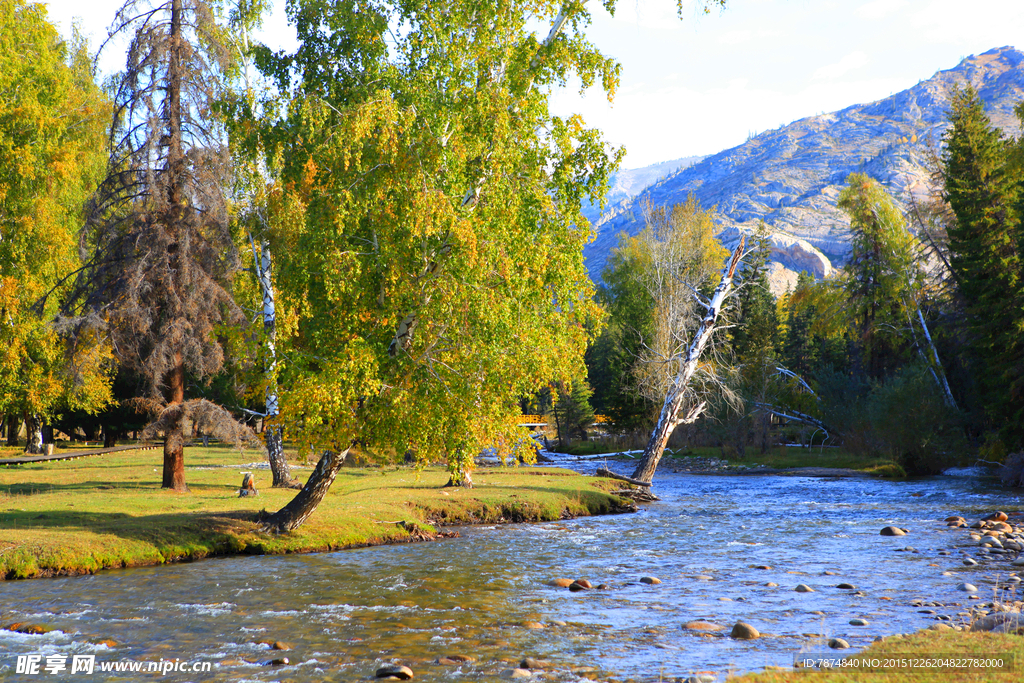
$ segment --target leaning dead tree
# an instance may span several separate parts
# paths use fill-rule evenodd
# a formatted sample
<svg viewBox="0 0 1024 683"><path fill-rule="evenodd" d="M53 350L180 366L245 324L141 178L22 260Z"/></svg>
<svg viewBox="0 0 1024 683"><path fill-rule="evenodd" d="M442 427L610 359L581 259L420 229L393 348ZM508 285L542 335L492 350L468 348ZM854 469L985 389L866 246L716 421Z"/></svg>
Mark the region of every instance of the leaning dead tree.
<svg viewBox="0 0 1024 683"><path fill-rule="evenodd" d="M653 431L644 453L631 478L640 482L651 482L670 436L678 425L694 423L707 407L707 401L702 399L692 400L693 396L687 389L699 368L701 358L717 327L717 321L722 308L733 288L733 280L736 269L744 252L744 237L741 237L711 298L706 300L695 290L691 294L706 311L679 361L678 368L668 388L657 424Z"/></svg>
<svg viewBox="0 0 1024 683"><path fill-rule="evenodd" d="M230 170L229 156L211 107L219 93L228 55L216 38L220 34L209 5L201 0L171 0L146 7L130 0L117 12L109 34L130 33L126 67L116 86L108 173L89 205L80 245L85 266L65 307L65 320L78 331L101 330L110 338L118 361L147 379L149 401L157 417L149 434L165 436L162 487L185 492L183 448L186 425L200 420L215 437L238 435L232 416L218 407L220 419L212 419L212 404L186 401L186 381L204 380L221 370L225 354L214 333L217 326L243 324L244 317L230 294L230 278L240 265L229 229L227 208L223 192Z"/></svg>

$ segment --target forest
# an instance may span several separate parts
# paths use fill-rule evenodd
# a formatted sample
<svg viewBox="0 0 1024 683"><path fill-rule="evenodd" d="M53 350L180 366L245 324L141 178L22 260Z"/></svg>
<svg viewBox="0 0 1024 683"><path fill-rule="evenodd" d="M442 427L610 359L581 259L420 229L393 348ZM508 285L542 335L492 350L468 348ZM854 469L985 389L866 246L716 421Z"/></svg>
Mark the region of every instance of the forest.
<svg viewBox="0 0 1024 683"><path fill-rule="evenodd" d="M929 474L973 459L1011 465L1024 477L1024 144L995 130L971 88L956 91L930 197L904 216L882 185L865 175L852 174L838 203L851 219L852 257L838 276L818 282L807 276L777 300L767 289L767 227L731 253L717 242L713 206L646 207L644 232L621 239L598 286L587 277L581 250L593 234L580 206L600 200L623 155L578 117L559 118L548 111L551 90L577 81L615 95L620 66L588 42L586 5L511 2L480 6L449 0L395 4L301 0L288 5L299 40L295 53L274 52L250 39L266 9L260 1L223 6L200 0L173 0L147 8L129 1L111 22L129 41L125 71L98 84L89 44L62 40L39 4L2 0L0 17L0 408L9 444L40 452L56 431L85 439L163 439L163 487L186 492L184 444L197 436L266 444L276 486L295 486L280 444L285 438L319 462L305 486L267 525L283 531L300 525L324 495L351 450L374 461L445 462L453 485L470 485L474 456L491 447L503 458L532 458L532 444L517 425L523 413L554 412L563 438L585 437L595 412L607 417L610 432L647 443L666 395L679 389L668 446L714 445L739 456L786 440L890 457L907 474ZM707 337L682 384L677 379L700 329ZM704 321L718 290L722 307Z"/></svg>

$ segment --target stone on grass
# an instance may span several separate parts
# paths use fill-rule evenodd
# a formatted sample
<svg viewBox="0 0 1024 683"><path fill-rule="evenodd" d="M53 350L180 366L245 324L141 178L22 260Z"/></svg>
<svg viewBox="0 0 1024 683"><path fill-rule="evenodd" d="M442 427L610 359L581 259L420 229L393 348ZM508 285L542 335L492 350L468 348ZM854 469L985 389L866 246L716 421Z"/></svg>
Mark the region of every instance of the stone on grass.
<svg viewBox="0 0 1024 683"><path fill-rule="evenodd" d="M742 640L752 640L760 637L759 631L754 627L743 622L737 622L732 629L730 635L732 638Z"/></svg>

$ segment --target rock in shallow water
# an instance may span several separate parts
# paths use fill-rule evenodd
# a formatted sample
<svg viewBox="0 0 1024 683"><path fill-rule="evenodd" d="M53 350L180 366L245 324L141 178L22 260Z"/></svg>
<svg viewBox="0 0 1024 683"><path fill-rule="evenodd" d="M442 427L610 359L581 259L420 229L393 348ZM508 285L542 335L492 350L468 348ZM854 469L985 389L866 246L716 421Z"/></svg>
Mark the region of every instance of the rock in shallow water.
<svg viewBox="0 0 1024 683"><path fill-rule="evenodd" d="M841 583L836 586L838 589L851 590L856 590L856 586L852 584L848 583Z"/></svg>
<svg viewBox="0 0 1024 683"><path fill-rule="evenodd" d="M814 592L814 589L807 585L801 583L796 586L794 590L797 592L805 593Z"/></svg>
<svg viewBox="0 0 1024 683"><path fill-rule="evenodd" d="M962 591L969 592L977 592L977 587L972 584L968 583L961 583L957 585L957 589Z"/></svg>
<svg viewBox="0 0 1024 683"><path fill-rule="evenodd" d="M902 536L906 535L906 530L893 526L885 526L879 533L883 536Z"/></svg>
<svg viewBox="0 0 1024 683"><path fill-rule="evenodd" d="M754 627L743 622L737 622L732 629L730 635L732 638L742 640L752 640L760 637L759 631Z"/></svg>
<svg viewBox="0 0 1024 683"><path fill-rule="evenodd" d="M573 580L565 578L556 578L549 582L549 585L556 587L560 587L565 588L571 586Z"/></svg>
<svg viewBox="0 0 1024 683"><path fill-rule="evenodd" d="M833 638L828 641L828 646L833 649L846 649L850 647L849 643L845 640L841 638Z"/></svg>
<svg viewBox="0 0 1024 683"><path fill-rule="evenodd" d="M375 678L388 678L402 680L408 680L414 678L414 673L411 668L401 665L392 665L379 668L375 674Z"/></svg>
<svg viewBox="0 0 1024 683"><path fill-rule="evenodd" d="M640 582L646 584L651 585L655 585L660 584L663 582L656 577L650 576L645 576L640 579Z"/></svg>
<svg viewBox="0 0 1024 683"><path fill-rule="evenodd" d="M855 626L866 626L870 624L866 619L860 618L854 618L849 620L849 624Z"/></svg>
<svg viewBox="0 0 1024 683"><path fill-rule="evenodd" d="M683 625L683 629L699 631L718 631L725 630L723 626L709 622L703 621L692 621Z"/></svg>

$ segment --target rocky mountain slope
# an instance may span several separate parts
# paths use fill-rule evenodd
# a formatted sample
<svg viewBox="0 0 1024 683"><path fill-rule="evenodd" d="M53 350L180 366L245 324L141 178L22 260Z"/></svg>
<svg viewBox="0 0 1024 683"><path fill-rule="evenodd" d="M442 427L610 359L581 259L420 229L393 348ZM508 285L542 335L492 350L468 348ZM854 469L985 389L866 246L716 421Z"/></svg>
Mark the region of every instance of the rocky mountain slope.
<svg viewBox="0 0 1024 683"><path fill-rule="evenodd" d="M638 206L647 198L657 206L682 202L692 192L704 207L716 206L722 232L719 237L728 245L736 243L741 231L750 233L762 219L773 231L773 288L778 293L794 282L800 269L822 278L844 263L849 251L849 221L835 204L849 174L863 171L885 185L895 199L907 205L912 194L925 192L930 176L929 161L938 151L946 121L950 93L956 84L972 84L979 92L994 123L1013 136L1021 132L1012 107L1024 98L1024 54L1010 46L966 58L953 69L942 71L911 88L881 100L799 120L787 126L758 135L742 145L708 157L655 182L633 198L607 209L596 223L597 238L583 251L592 277L597 281L620 232L635 234L643 227Z"/></svg>

